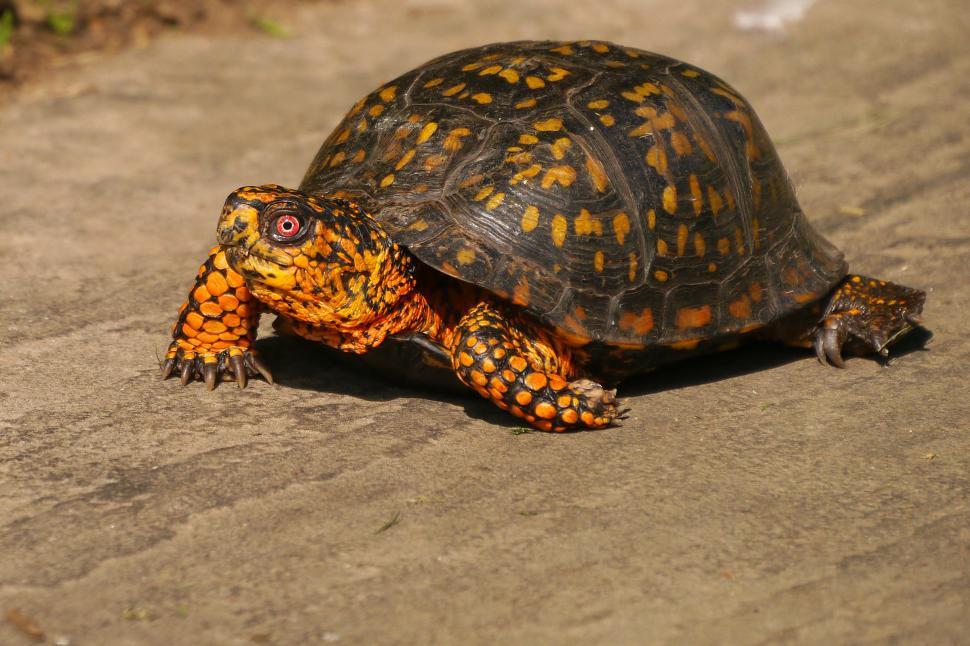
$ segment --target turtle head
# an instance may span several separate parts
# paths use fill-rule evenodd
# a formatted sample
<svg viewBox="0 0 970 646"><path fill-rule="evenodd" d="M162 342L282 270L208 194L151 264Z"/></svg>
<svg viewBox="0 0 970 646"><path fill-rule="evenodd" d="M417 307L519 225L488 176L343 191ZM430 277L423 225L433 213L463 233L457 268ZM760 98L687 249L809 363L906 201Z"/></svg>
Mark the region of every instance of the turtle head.
<svg viewBox="0 0 970 646"><path fill-rule="evenodd" d="M407 253L392 242L381 226L354 202L315 196L275 185L243 187L233 192L226 201L217 229L218 241L226 248L228 261L233 270L245 277L251 292L274 311L315 325L341 329L359 328L390 310L398 299L413 287L413 261Z"/></svg>

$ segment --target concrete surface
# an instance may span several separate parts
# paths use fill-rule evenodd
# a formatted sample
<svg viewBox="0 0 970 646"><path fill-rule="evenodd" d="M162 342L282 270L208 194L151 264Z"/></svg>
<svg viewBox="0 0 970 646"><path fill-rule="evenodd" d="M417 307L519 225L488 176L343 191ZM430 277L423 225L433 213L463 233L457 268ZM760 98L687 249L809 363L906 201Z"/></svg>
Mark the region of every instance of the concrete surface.
<svg viewBox="0 0 970 646"><path fill-rule="evenodd" d="M0 611L16 608L47 634L74 644L415 643L967 643L970 623L970 456L967 318L970 314L970 153L966 101L970 94L970 24L962 1L821 0L781 32L741 32L731 25L733 12L752 4L602 0L594 4L547 1L361 1L309 7L288 19L293 39L172 37L147 48L92 63L26 89L0 113L0 266ZM296 183L323 137L355 98L382 81L441 52L487 41L534 37L601 37L682 57L726 77L752 101L775 138L812 220L849 254L853 268L929 290L926 319L935 336L923 352L915 342L888 368L857 358L844 371L822 368L806 353L768 349L741 350L659 372L621 391L633 413L623 428L565 436L511 433L516 425L482 402L389 386L296 343L268 337L259 345L280 383L216 389L159 382L156 364L174 315L209 244L224 195L243 183ZM0 644L29 643L29 638L8 622L0 624Z"/></svg>

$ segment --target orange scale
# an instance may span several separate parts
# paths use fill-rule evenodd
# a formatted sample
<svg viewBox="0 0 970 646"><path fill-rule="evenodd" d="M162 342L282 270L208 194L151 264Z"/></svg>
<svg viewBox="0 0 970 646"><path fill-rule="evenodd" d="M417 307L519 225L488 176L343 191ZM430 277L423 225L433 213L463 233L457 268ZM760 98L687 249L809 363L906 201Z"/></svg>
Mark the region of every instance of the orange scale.
<svg viewBox="0 0 970 646"><path fill-rule="evenodd" d="M212 301L205 301L199 307L199 311L206 316L215 318L220 316L223 312L222 308L216 303Z"/></svg>
<svg viewBox="0 0 970 646"><path fill-rule="evenodd" d="M218 340L218 336L214 334L207 332L199 332L196 338L197 339L204 343L209 344L213 343Z"/></svg>
<svg viewBox="0 0 970 646"><path fill-rule="evenodd" d="M193 292L193 296L195 300L199 302L203 302L207 301L212 297L204 285L199 285Z"/></svg>
<svg viewBox="0 0 970 646"><path fill-rule="evenodd" d="M534 413L539 417L545 419L551 419L555 417L557 413L556 407L547 402L539 402L534 409Z"/></svg>
<svg viewBox="0 0 970 646"><path fill-rule="evenodd" d="M238 340L238 336L236 334L227 331L219 334L219 339L226 341L234 342Z"/></svg>
<svg viewBox="0 0 970 646"><path fill-rule="evenodd" d="M239 274L234 271L230 270L226 272L226 281L228 285L234 289L245 285L245 279Z"/></svg>
<svg viewBox="0 0 970 646"><path fill-rule="evenodd" d="M208 275L206 282L206 288L212 295L217 297L225 293L229 288L228 282L221 272L213 272Z"/></svg>
<svg viewBox="0 0 970 646"><path fill-rule="evenodd" d="M225 311L234 311L238 307L239 303L238 299L234 296L230 294L224 294L218 298L218 302L220 307Z"/></svg>
<svg viewBox="0 0 970 646"><path fill-rule="evenodd" d="M183 323L182 328L182 333L187 337L192 338L199 334L197 330L186 323Z"/></svg>
<svg viewBox="0 0 970 646"><path fill-rule="evenodd" d="M241 337L245 337L247 334L247 330L244 326L240 326L233 329L232 332L236 334Z"/></svg>
<svg viewBox="0 0 970 646"><path fill-rule="evenodd" d="M222 320L226 325L228 327L236 327L240 325L241 321L240 317L235 314L230 313L223 316Z"/></svg>
<svg viewBox="0 0 970 646"><path fill-rule="evenodd" d="M214 334L218 334L226 331L228 329L222 322L214 320L209 320L203 325L203 329Z"/></svg>
<svg viewBox="0 0 970 646"><path fill-rule="evenodd" d="M201 315L196 312L191 312L186 315L185 322L192 327L196 329L201 329L204 323L204 319Z"/></svg>

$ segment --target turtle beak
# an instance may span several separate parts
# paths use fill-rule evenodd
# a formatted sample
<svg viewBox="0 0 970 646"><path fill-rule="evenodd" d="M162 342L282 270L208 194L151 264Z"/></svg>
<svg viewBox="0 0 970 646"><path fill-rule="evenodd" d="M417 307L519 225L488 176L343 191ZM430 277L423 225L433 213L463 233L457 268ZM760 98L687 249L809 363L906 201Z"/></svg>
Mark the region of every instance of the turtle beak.
<svg viewBox="0 0 970 646"><path fill-rule="evenodd" d="M223 246L235 246L250 247L258 238L258 214L256 209L247 204L232 205L227 204L219 220L217 227L217 239Z"/></svg>

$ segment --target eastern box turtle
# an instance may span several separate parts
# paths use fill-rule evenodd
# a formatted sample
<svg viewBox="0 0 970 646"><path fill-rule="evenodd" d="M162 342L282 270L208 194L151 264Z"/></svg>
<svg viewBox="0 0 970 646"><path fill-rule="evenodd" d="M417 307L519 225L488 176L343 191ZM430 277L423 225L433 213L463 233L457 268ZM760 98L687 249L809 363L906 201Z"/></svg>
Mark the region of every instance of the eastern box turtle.
<svg viewBox="0 0 970 646"><path fill-rule="evenodd" d="M403 340L430 364L443 363L463 384L539 429L557 431L608 426L618 415L612 384L667 362L729 346L748 336L814 348L820 361L843 366L842 351L887 353L887 345L919 323L925 293L847 272L843 255L808 224L771 141L748 102L722 80L694 66L655 54L602 41L499 43L447 54L401 76L359 100L320 148L297 191L274 185L242 187L228 197L217 226L218 243L202 266L174 327L174 339L161 366L164 377L179 372L182 384L199 377L211 389L223 377L245 386L248 375L271 376L252 348L260 312L276 313L277 329L359 355Z"/></svg>

